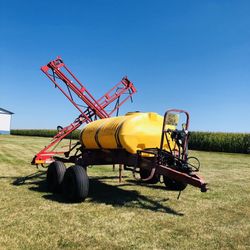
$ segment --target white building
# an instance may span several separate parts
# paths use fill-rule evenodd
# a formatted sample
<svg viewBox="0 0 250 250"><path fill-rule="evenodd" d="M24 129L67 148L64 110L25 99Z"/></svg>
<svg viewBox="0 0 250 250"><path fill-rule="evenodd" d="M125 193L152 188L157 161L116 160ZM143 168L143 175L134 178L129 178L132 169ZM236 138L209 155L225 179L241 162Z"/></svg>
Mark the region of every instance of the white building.
<svg viewBox="0 0 250 250"><path fill-rule="evenodd" d="M11 118L12 114L15 114L11 112L2 108L0 108L0 134L10 134Z"/></svg>

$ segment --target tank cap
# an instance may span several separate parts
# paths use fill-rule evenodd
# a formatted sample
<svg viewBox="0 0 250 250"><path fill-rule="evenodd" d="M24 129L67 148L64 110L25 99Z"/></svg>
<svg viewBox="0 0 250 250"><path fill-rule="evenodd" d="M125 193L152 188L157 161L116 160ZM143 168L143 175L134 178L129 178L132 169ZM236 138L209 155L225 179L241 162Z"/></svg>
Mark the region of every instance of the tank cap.
<svg viewBox="0 0 250 250"><path fill-rule="evenodd" d="M137 114L142 112L140 111L130 111L132 112L127 112L125 115L127 116Z"/></svg>
<svg viewBox="0 0 250 250"><path fill-rule="evenodd" d="M157 120L158 116L158 114L154 112L149 112L148 115L148 117L151 118L149 119L154 121Z"/></svg>

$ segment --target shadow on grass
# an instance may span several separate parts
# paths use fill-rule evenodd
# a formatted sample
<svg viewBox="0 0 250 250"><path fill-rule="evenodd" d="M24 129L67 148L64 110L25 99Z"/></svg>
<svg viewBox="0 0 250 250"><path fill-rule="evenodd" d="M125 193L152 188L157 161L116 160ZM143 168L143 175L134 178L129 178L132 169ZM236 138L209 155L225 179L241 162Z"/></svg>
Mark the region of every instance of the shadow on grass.
<svg viewBox="0 0 250 250"><path fill-rule="evenodd" d="M45 171L40 171L33 173L29 175L22 177L16 177L12 184L18 186L18 185L22 185L25 184L26 181L36 179L43 179L44 181L44 175L45 177L46 173ZM32 182L29 182L29 184L32 184Z"/></svg>
<svg viewBox="0 0 250 250"><path fill-rule="evenodd" d="M169 200L168 198L160 201L156 201L156 200L140 194L138 191L130 190L125 190L121 187L128 186L134 186L134 184L128 182L120 184L114 185L109 185L101 181L103 180L108 180L117 179L117 177L111 176L112 177L106 176L98 177L100 176L90 178L90 185L89 194L85 202L96 203L111 205L115 207L128 207L144 209L150 210L156 212L161 212L168 213L174 215L183 216L184 214L179 212L161 203ZM45 174L39 172L25 179L25 177L21 178L17 178L13 183L13 185L33 185L29 189L33 191L44 193L48 193L47 184L45 178ZM67 200L66 200L62 194L44 194L43 198L67 204L72 204ZM152 186L151 188L156 188L156 186ZM162 188L158 186L157 188Z"/></svg>
<svg viewBox="0 0 250 250"><path fill-rule="evenodd" d="M164 186L160 186L155 184L149 184L139 180L131 179L133 180L129 179L131 180L127 180L127 182L135 185L144 187L152 189L165 190L165 191L167 190L171 190L167 188L166 188L164 184Z"/></svg>
<svg viewBox="0 0 250 250"><path fill-rule="evenodd" d="M155 200L146 196L142 195L137 191L131 190L125 190L120 187L127 186L133 186L135 185L126 183L113 186L102 182L98 179L90 179L90 189L88 199L89 202L102 203L116 207L119 206L139 208L146 209L157 212L164 212L175 215L183 216L183 214L176 211L165 205L161 204L161 202L169 200L170 199L166 199L159 201Z"/></svg>

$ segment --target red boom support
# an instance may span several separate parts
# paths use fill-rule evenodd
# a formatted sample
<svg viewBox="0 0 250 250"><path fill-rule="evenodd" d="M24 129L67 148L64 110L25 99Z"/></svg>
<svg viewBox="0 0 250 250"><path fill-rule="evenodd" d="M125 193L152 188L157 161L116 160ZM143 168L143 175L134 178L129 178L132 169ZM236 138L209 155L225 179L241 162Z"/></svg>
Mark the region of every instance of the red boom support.
<svg viewBox="0 0 250 250"><path fill-rule="evenodd" d="M42 164L54 162L53 156L67 154L72 147L70 142L69 144L69 150L54 151L58 144L68 135L85 123L88 123L99 118L101 119L110 117L116 110L118 114L119 109L136 91L134 84L125 77L102 97L95 101L94 97L90 93L73 74L59 56L57 59L50 62L41 68L41 69L54 84L68 99L80 112L80 116L75 119L74 122L60 130L56 136L52 139L51 143L35 155L31 163L34 164ZM104 109L114 102L114 106L108 111ZM77 104L76 99L83 103L81 104Z"/></svg>

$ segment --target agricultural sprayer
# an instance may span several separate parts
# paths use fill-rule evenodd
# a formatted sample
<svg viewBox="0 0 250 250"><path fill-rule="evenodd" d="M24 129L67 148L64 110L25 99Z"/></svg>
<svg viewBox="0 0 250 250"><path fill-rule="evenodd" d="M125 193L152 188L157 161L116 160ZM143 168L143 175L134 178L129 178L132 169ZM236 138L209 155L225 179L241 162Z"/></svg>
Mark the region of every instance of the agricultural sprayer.
<svg viewBox="0 0 250 250"><path fill-rule="evenodd" d="M89 188L89 180L87 174L87 167L95 165L112 165L119 164L125 170L131 171L135 179L146 183L155 184L162 180L167 189L181 191L185 189L188 184L199 188L203 192L207 192L206 184L202 178L196 174L199 170L200 163L197 158L188 156L189 116L187 111L174 109L169 110L162 116L156 113L130 112L122 116L118 116L119 107L133 96L136 90L132 82L125 77L102 97L96 100L65 65L60 57L40 68L55 85L81 113L70 125L60 128L58 134L52 139L51 143L39 152L32 160L32 164L39 165L49 164L47 171L47 180L49 188L52 192L62 191L67 198L72 201L82 201L87 197ZM68 139L67 150L56 150L57 145L65 138L69 138L70 134L84 123L86 124L81 133L79 142L73 143ZM72 163L70 167L66 168L65 163ZM76 102L76 98L81 101L81 105ZM116 111L117 117L111 117ZM110 112L106 111L109 105Z"/></svg>

